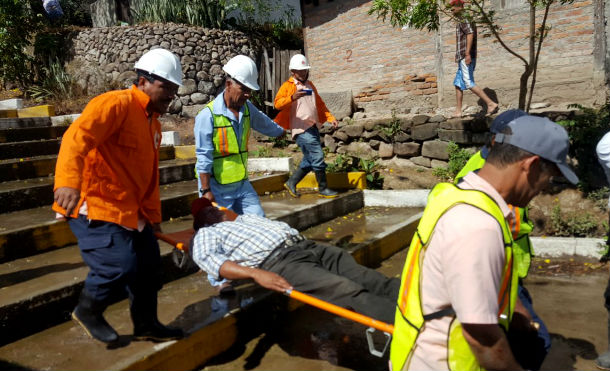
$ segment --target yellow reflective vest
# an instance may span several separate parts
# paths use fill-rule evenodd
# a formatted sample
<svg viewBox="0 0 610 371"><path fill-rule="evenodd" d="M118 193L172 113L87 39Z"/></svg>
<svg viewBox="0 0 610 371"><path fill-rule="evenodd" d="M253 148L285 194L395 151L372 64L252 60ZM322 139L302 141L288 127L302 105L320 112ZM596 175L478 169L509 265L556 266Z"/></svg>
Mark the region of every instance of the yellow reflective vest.
<svg viewBox="0 0 610 371"><path fill-rule="evenodd" d="M509 205L515 216L515 220L510 225L515 245L514 254L514 259L516 267L516 271L520 279L525 278L528 274L531 263L531 258L534 254L529 235L533 229L533 222L529 219L527 207L523 208L516 207ZM468 173L482 168L486 160L481 155L480 151L472 156L466 164L455 177L455 185Z"/></svg>
<svg viewBox="0 0 610 371"><path fill-rule="evenodd" d="M246 102L243 118L243 127L240 146L234 129L229 119L223 115L215 114L213 110L213 101L207 104L206 108L209 108L212 114L214 127L213 134L213 142L214 146L213 159L213 174L216 181L220 184L227 184L237 182L248 178L247 166L248 158L248 140L250 132L250 117L247 103Z"/></svg>
<svg viewBox="0 0 610 371"><path fill-rule="evenodd" d="M498 299L499 309L499 323L507 332L517 297L517 275L513 273L513 241L510 229L499 206L489 195L477 190L463 190L450 183L440 183L430 192L428 203L411 243L403 270L397 306L390 356L392 370L397 371L407 368L414 350L420 332L426 321L445 316L453 316L447 339L447 361L449 370L469 371L481 369L462 333L461 325L451 308L433 313L423 314L421 298L421 270L427 247L437 222L446 211L459 204L467 204L476 207L492 216L501 226L504 241L505 261Z"/></svg>

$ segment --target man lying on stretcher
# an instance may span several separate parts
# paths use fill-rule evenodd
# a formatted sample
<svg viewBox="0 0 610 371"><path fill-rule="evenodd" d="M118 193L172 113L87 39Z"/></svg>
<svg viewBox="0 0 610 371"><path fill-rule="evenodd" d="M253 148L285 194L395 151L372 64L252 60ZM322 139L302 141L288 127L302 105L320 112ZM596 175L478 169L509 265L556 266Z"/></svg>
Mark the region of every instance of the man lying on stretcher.
<svg viewBox="0 0 610 371"><path fill-rule="evenodd" d="M209 281L216 287L230 280L252 279L261 286L274 291L283 292L292 288L387 323L394 323L395 304L400 284L398 278L388 278L376 271L359 265L350 254L339 248L305 239L299 232L285 223L254 215L230 215L215 207L206 198L199 198L193 202L192 209L195 233L191 246L188 250L197 266L207 273Z"/></svg>

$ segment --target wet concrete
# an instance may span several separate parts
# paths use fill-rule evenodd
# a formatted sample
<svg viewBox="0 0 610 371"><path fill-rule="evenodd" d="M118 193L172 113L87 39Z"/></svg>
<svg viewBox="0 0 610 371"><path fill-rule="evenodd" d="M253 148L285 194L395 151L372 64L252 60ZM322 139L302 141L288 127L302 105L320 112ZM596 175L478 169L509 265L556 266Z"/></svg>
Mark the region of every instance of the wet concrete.
<svg viewBox="0 0 610 371"><path fill-rule="evenodd" d="M302 234L313 240L329 243L350 250L354 249L360 244L369 242L377 236L394 228L394 226L423 210L422 208L400 208L378 207L366 207L334 219L323 224L309 229Z"/></svg>
<svg viewBox="0 0 610 371"><path fill-rule="evenodd" d="M199 370L231 370L387 370L387 357L377 358L368 353L363 326L320 311L314 308L304 306L298 310L280 317L265 333L254 336L235 344L230 350L202 365ZM607 274L592 274L573 277L530 275L526 283L533 297L536 310L545 321L552 335L553 344L550 352L541 370L596 370L594 359L607 348L606 310L603 306L603 294L608 278ZM385 261L378 270L386 275L399 276L407 253L403 250Z"/></svg>
<svg viewBox="0 0 610 371"><path fill-rule="evenodd" d="M0 143L0 158L3 159L22 158L34 156L57 154L60 147L60 139L50 139L46 140L40 140L19 142L7 143Z"/></svg>

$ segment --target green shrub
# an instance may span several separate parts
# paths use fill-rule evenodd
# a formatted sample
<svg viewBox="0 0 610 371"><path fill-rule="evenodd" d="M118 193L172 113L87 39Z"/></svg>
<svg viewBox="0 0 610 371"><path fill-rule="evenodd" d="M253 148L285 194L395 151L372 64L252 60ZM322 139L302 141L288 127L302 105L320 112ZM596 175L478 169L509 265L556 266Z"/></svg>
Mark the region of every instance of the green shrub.
<svg viewBox="0 0 610 371"><path fill-rule="evenodd" d="M37 30L42 16L33 12L27 2L20 0L0 0L0 79L3 83L14 82L24 86L32 79L31 65L32 57L27 54L26 48L30 46L33 33Z"/></svg>
<svg viewBox="0 0 610 371"><path fill-rule="evenodd" d="M28 95L37 102L41 102L49 100L60 100L71 99L82 93L80 88L75 79L66 71L61 63L57 59L53 62L51 62L49 67L43 67L44 77L38 85L31 86L27 91Z"/></svg>
<svg viewBox="0 0 610 371"><path fill-rule="evenodd" d="M444 181L452 181L459 172L466 164L472 155L469 151L459 147L456 143L450 142L447 149L449 159L448 163L447 168L435 168L432 173L439 178Z"/></svg>
<svg viewBox="0 0 610 371"><path fill-rule="evenodd" d="M597 222L589 213L585 213L577 215L570 215L566 217L562 216L561 207L557 201L553 208L551 214L551 225L554 231L554 236L564 236L587 237L593 235L597 228Z"/></svg>

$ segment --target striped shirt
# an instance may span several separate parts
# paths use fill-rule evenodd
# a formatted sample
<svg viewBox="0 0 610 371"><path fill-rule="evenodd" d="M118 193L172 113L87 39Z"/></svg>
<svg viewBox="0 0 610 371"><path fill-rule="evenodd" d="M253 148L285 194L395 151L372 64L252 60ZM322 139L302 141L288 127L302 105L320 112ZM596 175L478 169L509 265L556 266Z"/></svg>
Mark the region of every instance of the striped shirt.
<svg viewBox="0 0 610 371"><path fill-rule="evenodd" d="M473 39L471 47L470 54L471 58L476 58L477 54L477 32L476 25L473 23L466 22L456 23L456 52L455 61L458 62L466 57L467 39L467 34L473 34Z"/></svg>
<svg viewBox="0 0 610 371"><path fill-rule="evenodd" d="M192 249L193 259L198 266L207 273L212 284L221 279L219 271L221 266L228 260L247 267L258 267L272 251L283 243L291 236L296 236L300 233L286 223L272 220L256 215L240 215L233 221L224 222L199 229L193 240Z"/></svg>

